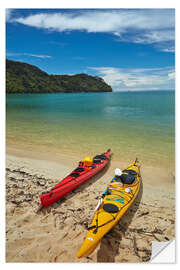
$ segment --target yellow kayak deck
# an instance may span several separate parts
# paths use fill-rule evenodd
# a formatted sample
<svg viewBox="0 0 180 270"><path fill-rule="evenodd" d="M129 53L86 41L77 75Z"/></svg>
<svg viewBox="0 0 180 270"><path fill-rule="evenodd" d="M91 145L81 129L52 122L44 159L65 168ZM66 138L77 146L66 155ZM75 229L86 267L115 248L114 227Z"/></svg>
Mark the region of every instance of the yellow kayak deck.
<svg viewBox="0 0 180 270"><path fill-rule="evenodd" d="M141 179L139 173L139 167L136 160L127 168L123 171L132 170L137 174L134 174L135 180L132 184L124 184L117 182L115 178L111 181L101 199L100 204L97 209L94 216L93 220L89 228L89 231L80 249L77 254L78 259L79 258L87 256L91 254L97 246L104 235L114 227L125 213L132 204L135 199L136 198L140 188L140 183ZM110 212L108 207L111 207Z"/></svg>

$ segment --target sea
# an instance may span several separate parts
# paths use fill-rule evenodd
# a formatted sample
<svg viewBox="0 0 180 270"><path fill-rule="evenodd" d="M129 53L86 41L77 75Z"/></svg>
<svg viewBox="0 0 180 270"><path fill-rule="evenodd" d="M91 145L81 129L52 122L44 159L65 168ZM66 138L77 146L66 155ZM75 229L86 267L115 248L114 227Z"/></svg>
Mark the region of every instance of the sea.
<svg viewBox="0 0 180 270"><path fill-rule="evenodd" d="M113 154L113 160L133 161L137 157L143 162L152 166L160 166L165 167L174 165L175 153L175 91L138 91L136 92L89 93L25 94L8 94L6 97L6 142L7 146L13 146L20 149L43 152L47 154L57 156L62 154L66 157L76 156L80 157L98 155L111 147Z"/></svg>

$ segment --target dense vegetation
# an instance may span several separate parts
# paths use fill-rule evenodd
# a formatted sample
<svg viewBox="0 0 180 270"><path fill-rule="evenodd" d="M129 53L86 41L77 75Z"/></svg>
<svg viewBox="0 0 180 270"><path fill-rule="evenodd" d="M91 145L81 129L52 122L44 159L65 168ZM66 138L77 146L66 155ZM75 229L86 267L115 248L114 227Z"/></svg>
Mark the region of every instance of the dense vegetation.
<svg viewBox="0 0 180 270"><path fill-rule="evenodd" d="M44 93L67 92L111 92L112 88L107 84L106 84L102 78L98 77L90 76L86 74L66 75L49 75L35 66L29 64L16 61L6 60L6 93Z"/></svg>

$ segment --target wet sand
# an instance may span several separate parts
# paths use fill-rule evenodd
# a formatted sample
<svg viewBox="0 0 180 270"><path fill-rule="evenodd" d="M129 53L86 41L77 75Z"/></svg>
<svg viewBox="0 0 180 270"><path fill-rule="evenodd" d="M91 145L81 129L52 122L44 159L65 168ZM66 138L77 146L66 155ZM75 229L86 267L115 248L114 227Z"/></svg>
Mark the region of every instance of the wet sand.
<svg viewBox="0 0 180 270"><path fill-rule="evenodd" d="M149 261L151 254L151 249L152 241L169 241L175 237L175 211L174 174L165 168L145 166L141 160L141 167L142 185L139 194L134 203L115 227L104 237L99 245L93 253L88 257L79 259L75 256L80 247L87 232L87 227L90 223L99 198L112 178L114 173L114 169L120 164L122 169L128 166L134 160L129 160L128 164L121 162L113 161L113 156L110 166L84 184L79 187L64 198L51 206L37 213L37 210L40 203L39 197L42 192L50 189L77 166L78 162L61 158L59 162L40 159L29 157L28 153L21 155L17 153L9 151L6 157L6 261L9 262L144 262Z"/></svg>

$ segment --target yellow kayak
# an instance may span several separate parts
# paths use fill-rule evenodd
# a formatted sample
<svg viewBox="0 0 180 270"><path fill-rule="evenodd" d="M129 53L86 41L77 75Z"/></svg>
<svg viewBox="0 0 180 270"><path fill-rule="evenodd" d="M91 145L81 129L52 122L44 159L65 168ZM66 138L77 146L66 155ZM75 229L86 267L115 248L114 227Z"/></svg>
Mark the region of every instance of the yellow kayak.
<svg viewBox="0 0 180 270"><path fill-rule="evenodd" d="M91 224L88 229L89 231L80 249L77 254L78 258L89 256L95 249L104 235L114 227L125 213L132 204L135 199L136 198L140 188L140 183L141 181L139 168L137 158L129 167L121 172L119 177L117 174L112 180L104 193L101 197L99 202L95 210L96 210L95 215ZM120 171L120 169L116 169L116 170Z"/></svg>

